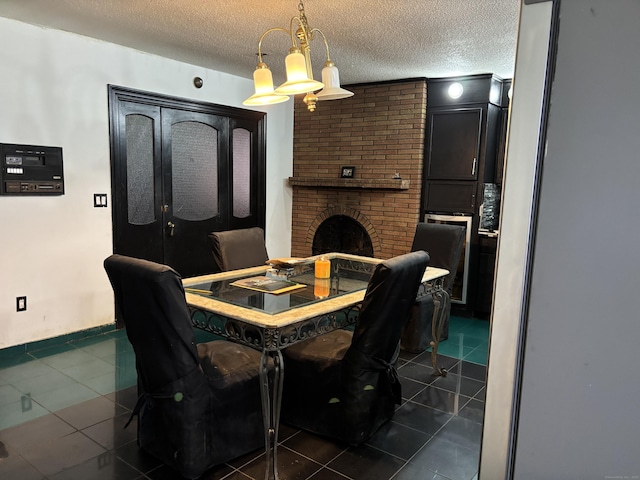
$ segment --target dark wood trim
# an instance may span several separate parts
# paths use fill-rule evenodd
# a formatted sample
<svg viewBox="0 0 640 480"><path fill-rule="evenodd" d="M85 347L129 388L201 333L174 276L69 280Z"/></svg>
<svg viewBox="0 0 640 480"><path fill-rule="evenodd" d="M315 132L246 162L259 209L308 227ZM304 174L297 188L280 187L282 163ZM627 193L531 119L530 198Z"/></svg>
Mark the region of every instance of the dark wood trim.
<svg viewBox="0 0 640 480"><path fill-rule="evenodd" d="M211 117L221 122L217 129L221 134L218 143L218 157L227 160L218 163L218 177L221 194L219 207L223 215L218 217L215 229L231 229L258 226L264 229L266 221L266 113L234 107L141 91L108 84L108 90L111 178L112 178L112 238L114 252L121 243L117 228L126 216L126 210L116 208L117 192L127 189L123 175L118 176L118 160L121 156L122 127L123 105L133 105L142 110L158 109L156 121L160 130L154 137L154 165L157 158L162 165L171 167L171 156L166 153L171 151L171 145L161 132L170 131L164 123L164 113L176 112L183 116L198 118ZM251 194L250 216L243 218L233 217L233 206L229 203L233 192L231 165L227 162L231 160L233 128L246 129L250 134L251 163L250 190ZM172 216L170 190L161 195L162 188L156 188L155 206L159 209L161 202L170 206L162 214ZM170 167L163 171L165 176L155 182L156 186L171 185ZM149 260L159 261L161 259L149 258Z"/></svg>
<svg viewBox="0 0 640 480"><path fill-rule="evenodd" d="M410 179L362 179L342 178L300 177L289 177L288 182L290 186L309 187L349 188L354 189L379 189L406 190L410 188Z"/></svg>
<svg viewBox="0 0 640 480"><path fill-rule="evenodd" d="M108 87L110 99L146 104L183 110L225 116L231 118L236 118L245 119L249 118L256 119L262 119L266 114L258 111L192 100L185 98L154 93L109 84Z"/></svg>
<svg viewBox="0 0 640 480"><path fill-rule="evenodd" d="M362 87L377 87L383 85L398 84L402 83L421 82L427 82L429 79L426 77L411 77L413 78L398 79L382 81L370 82L349 84L347 85L342 85L343 88Z"/></svg>

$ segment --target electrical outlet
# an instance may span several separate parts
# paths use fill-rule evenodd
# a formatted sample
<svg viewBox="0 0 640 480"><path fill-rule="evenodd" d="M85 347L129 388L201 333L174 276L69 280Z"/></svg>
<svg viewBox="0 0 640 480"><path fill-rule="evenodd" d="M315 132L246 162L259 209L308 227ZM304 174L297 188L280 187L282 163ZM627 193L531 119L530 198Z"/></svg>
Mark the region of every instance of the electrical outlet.
<svg viewBox="0 0 640 480"><path fill-rule="evenodd" d="M25 296L21 296L16 298L16 308L18 312L27 310L27 297Z"/></svg>

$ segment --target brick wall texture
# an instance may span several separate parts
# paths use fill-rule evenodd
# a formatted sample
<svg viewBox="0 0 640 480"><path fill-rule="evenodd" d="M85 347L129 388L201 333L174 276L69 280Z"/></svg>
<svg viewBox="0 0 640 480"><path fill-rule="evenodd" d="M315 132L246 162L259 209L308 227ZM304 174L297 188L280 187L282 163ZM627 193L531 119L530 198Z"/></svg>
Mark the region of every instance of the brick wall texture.
<svg viewBox="0 0 640 480"><path fill-rule="evenodd" d="M417 79L398 82L347 87L356 94L348 99L318 102L316 112L309 112L300 98L295 98L294 117L293 164L294 177L309 178L340 178L342 166L355 166L355 179L390 179L397 173L404 179L410 179L410 188L405 190L293 186L292 256L310 256L314 233L321 221L333 214L347 215L359 221L372 238L375 258L387 258L409 252L420 213L420 200L423 169L426 110L426 80Z"/></svg>

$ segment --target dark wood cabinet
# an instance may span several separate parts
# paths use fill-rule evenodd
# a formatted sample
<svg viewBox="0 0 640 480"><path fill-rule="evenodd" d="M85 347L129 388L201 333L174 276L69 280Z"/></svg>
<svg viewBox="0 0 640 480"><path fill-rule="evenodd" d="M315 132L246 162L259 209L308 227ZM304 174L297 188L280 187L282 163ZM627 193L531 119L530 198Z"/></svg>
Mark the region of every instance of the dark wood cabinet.
<svg viewBox="0 0 640 480"><path fill-rule="evenodd" d="M428 207L427 211L439 213L456 213L473 214L475 211L477 187L474 182L436 181L430 181L425 184L424 192L425 202Z"/></svg>
<svg viewBox="0 0 640 480"><path fill-rule="evenodd" d="M488 238L479 234L480 212L484 199L485 184L501 184L502 166L496 163L505 161L503 156L507 113L502 79L490 74L460 77L429 79L427 83L427 132L425 140L425 162L423 182L422 202L424 214L472 215L470 253L466 304L455 304L455 313L472 316L477 312L481 315L490 311L493 286L493 265L495 261L495 247L491 255L482 243ZM463 93L455 98L449 95L450 87L455 83Z"/></svg>
<svg viewBox="0 0 640 480"><path fill-rule="evenodd" d="M496 162L498 150L502 93L502 81L493 75L478 75L474 76L427 80L427 133L425 141L425 165L423 191L423 207L425 212L452 213L476 213L482 201L483 183L496 183ZM463 94L457 99L451 98L447 92L452 83L459 83L463 88Z"/></svg>
<svg viewBox="0 0 640 480"><path fill-rule="evenodd" d="M429 136L427 142L427 177L431 180L477 180L483 115L482 108L466 108L462 109L431 109L428 114Z"/></svg>

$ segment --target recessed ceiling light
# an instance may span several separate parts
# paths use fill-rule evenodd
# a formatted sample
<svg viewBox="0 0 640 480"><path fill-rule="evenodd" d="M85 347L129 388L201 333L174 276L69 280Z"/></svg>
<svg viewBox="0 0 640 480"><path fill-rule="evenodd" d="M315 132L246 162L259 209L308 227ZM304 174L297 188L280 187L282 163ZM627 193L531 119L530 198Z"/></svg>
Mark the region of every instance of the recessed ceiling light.
<svg viewBox="0 0 640 480"><path fill-rule="evenodd" d="M463 91L463 87L460 83L456 82L457 83L452 83L448 89L448 93L451 98L456 99L460 97L462 95Z"/></svg>

